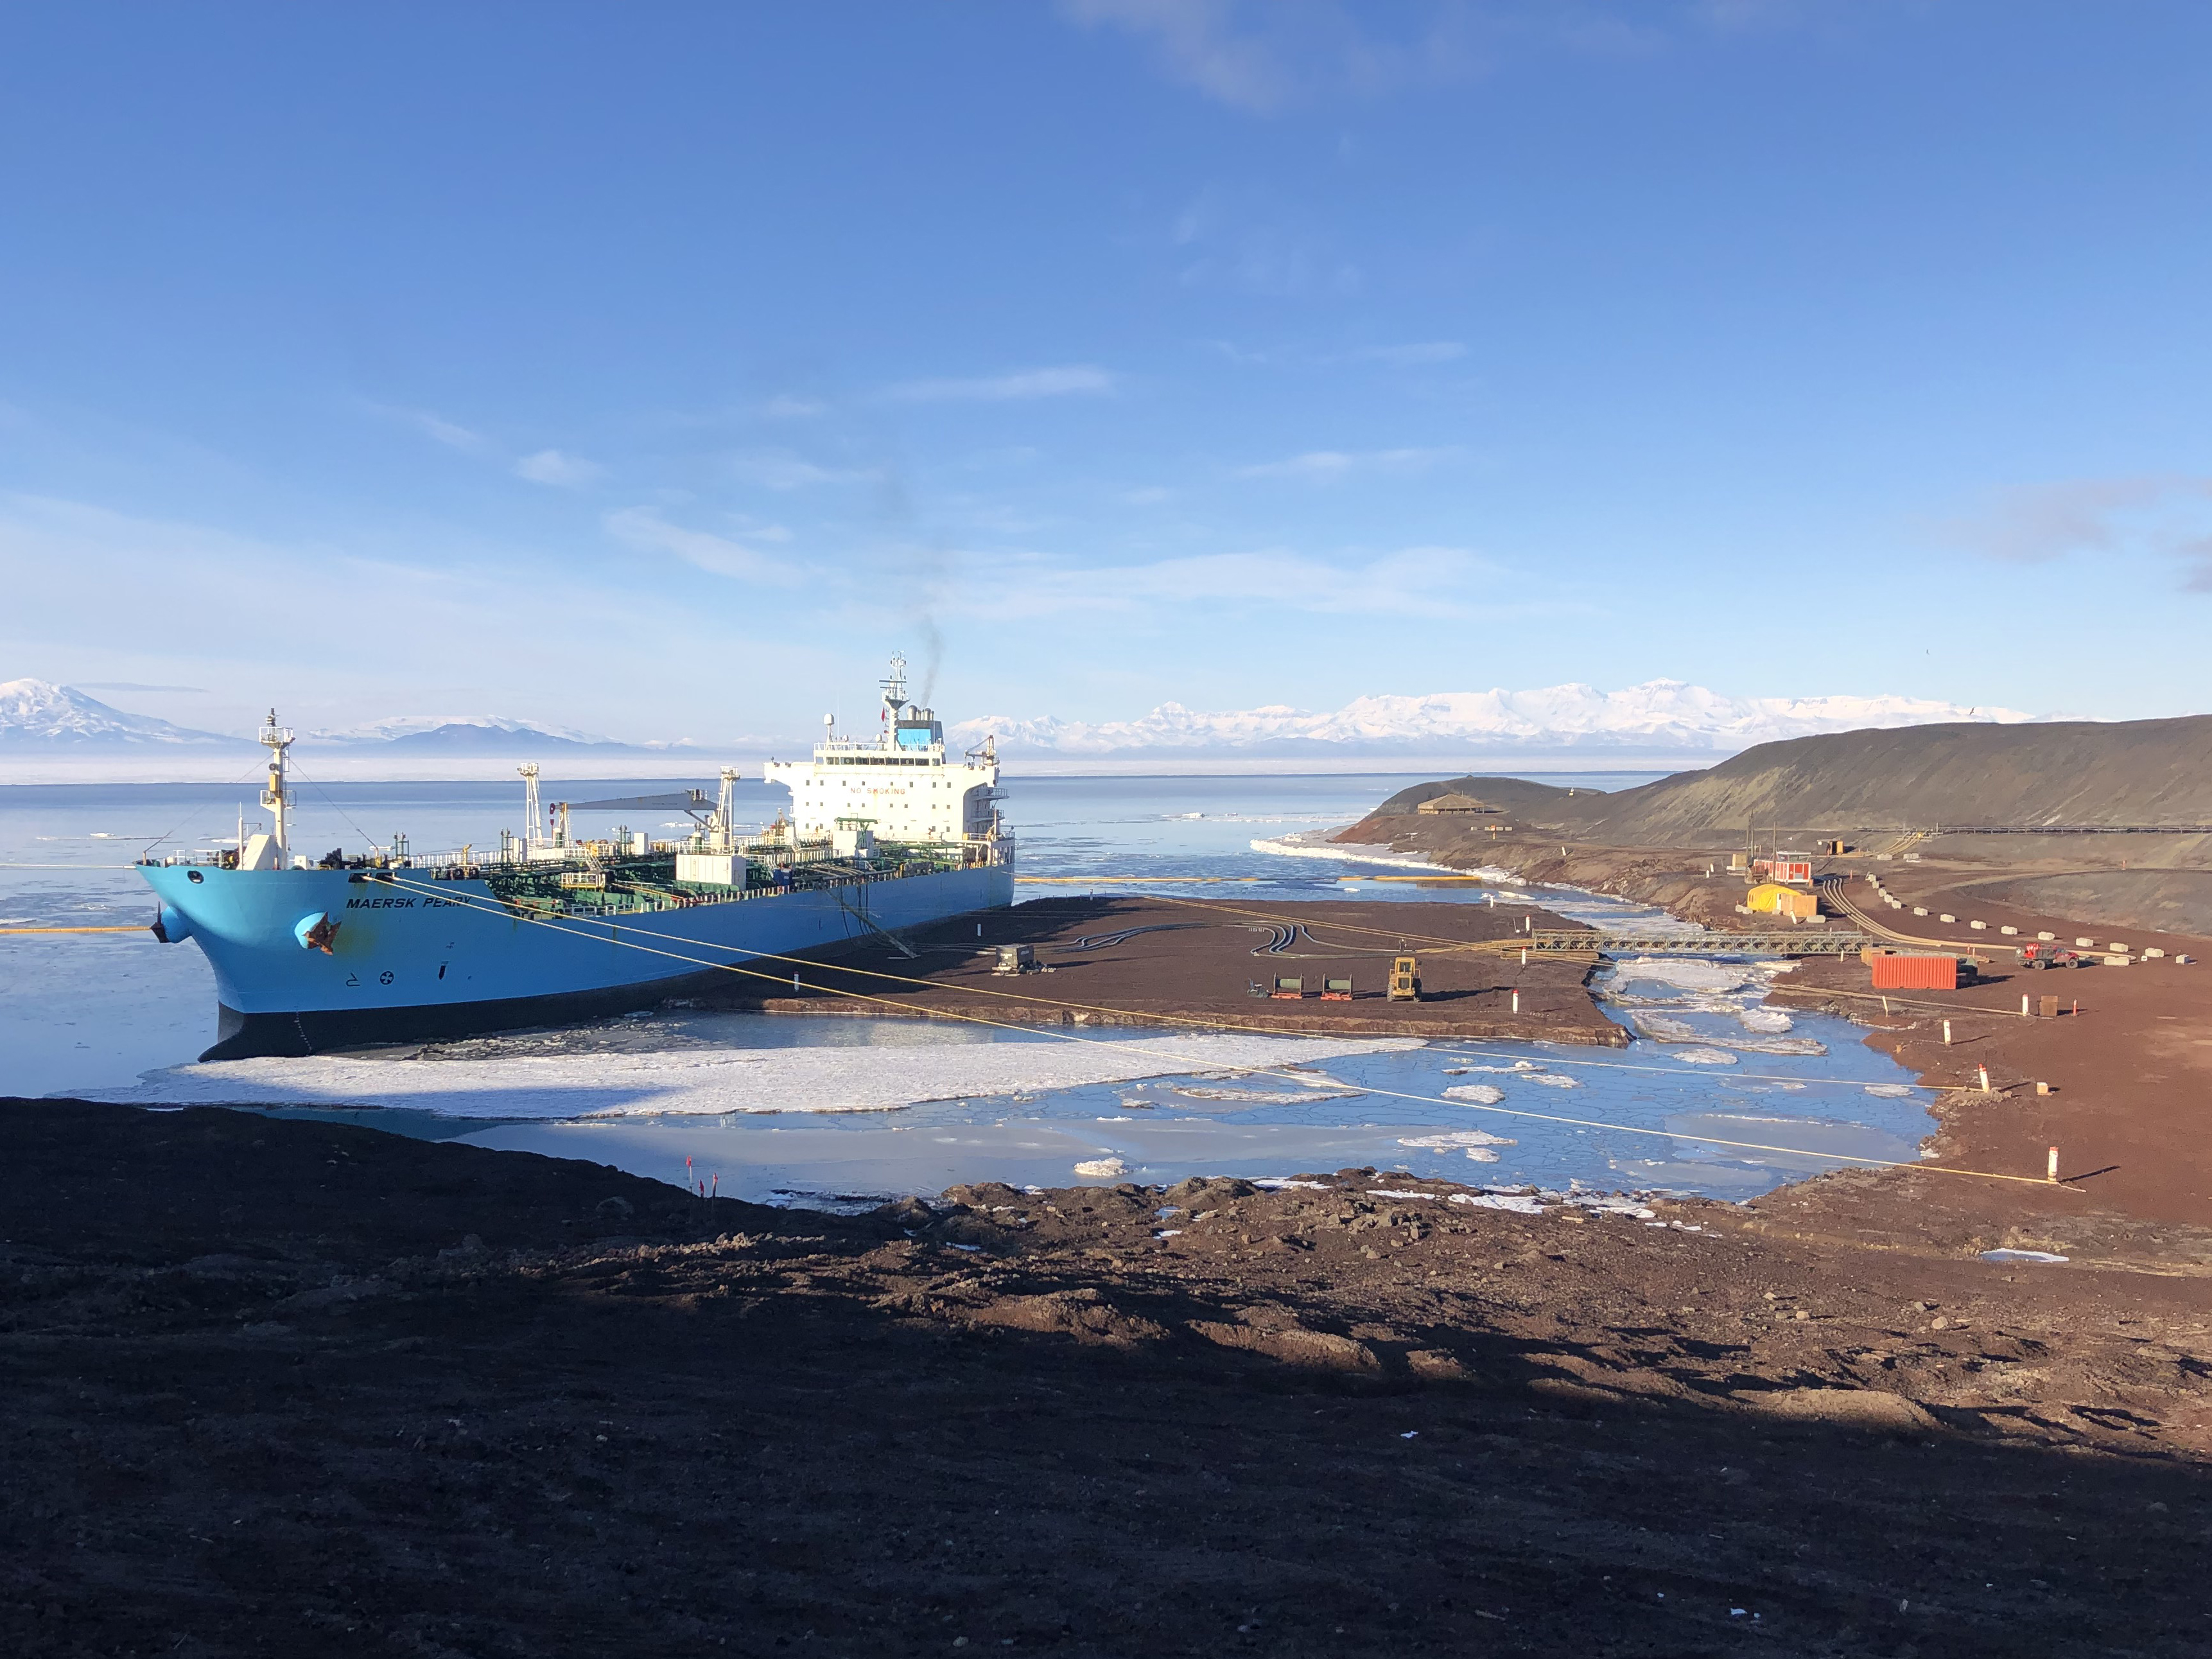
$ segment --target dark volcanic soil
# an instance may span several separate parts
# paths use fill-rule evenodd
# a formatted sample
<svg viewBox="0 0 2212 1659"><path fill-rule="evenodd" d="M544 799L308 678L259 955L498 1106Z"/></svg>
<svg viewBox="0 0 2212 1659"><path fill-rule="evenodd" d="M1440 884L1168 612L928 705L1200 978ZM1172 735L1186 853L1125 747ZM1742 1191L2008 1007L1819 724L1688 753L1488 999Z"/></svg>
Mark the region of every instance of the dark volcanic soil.
<svg viewBox="0 0 2212 1659"><path fill-rule="evenodd" d="M2212 1530L2207 1278L1996 1265L1905 1241L1851 1248L1723 1205L1676 1205L1657 1218L1501 1213L1352 1170L1273 1195L1231 1183L1024 1194L998 1187L852 1220L707 1203L598 1167L231 1113L0 1102L0 1353L8 1398L0 1646L11 1654L712 1655L732 1652L1456 1653L1947 1655L2200 1653L2212 1639L2201 1565ZM1936 1175L1832 1177L1795 1193L1912 1203Z"/></svg>

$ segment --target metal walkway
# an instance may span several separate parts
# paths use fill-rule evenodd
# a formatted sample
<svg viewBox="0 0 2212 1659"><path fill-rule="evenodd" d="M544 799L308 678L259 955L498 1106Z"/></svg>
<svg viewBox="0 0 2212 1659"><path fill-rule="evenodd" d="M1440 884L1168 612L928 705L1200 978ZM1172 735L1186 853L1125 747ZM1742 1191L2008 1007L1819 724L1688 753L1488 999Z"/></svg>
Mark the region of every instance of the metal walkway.
<svg viewBox="0 0 2212 1659"><path fill-rule="evenodd" d="M1850 955L1886 942L1867 932L1807 925L1786 930L1737 933L1635 930L1540 930L1522 936L1518 942L1535 950L1604 955L1814 956L1819 955ZM1501 942L1510 948L1516 942L1510 938Z"/></svg>

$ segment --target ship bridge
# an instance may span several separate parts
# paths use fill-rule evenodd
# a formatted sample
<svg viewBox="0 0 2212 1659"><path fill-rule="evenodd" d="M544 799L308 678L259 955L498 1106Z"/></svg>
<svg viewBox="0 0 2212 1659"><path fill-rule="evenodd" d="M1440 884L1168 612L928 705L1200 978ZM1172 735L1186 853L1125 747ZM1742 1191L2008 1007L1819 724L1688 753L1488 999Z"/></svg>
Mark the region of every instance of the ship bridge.
<svg viewBox="0 0 2212 1659"><path fill-rule="evenodd" d="M982 748L956 759L947 754L942 723L934 711L908 698L903 656L895 656L882 686L878 731L870 738L839 734L833 716L824 716L824 735L807 763L770 761L763 772L766 780L785 785L792 794L791 823L798 837L810 839L830 838L836 831L865 825L881 842L911 844L995 840L1000 835L995 808L998 770L994 746L988 739Z"/></svg>

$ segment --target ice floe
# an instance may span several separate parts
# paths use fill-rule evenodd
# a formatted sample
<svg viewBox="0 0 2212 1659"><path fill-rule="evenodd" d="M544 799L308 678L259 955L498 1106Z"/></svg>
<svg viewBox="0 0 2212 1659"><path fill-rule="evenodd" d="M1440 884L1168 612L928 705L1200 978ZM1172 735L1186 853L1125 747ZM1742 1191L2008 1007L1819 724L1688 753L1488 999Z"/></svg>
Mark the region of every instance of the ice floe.
<svg viewBox="0 0 2212 1659"><path fill-rule="evenodd" d="M1675 1050L1670 1057L1681 1063L1699 1065L1734 1065L1739 1063L1737 1056L1724 1050L1710 1046L1692 1046Z"/></svg>
<svg viewBox="0 0 2212 1659"><path fill-rule="evenodd" d="M1351 1088L1292 1091L1258 1089L1211 1084L1179 1084L1172 1086L1173 1092L1192 1099L1265 1104L1295 1104L1356 1097L1366 1091Z"/></svg>
<svg viewBox="0 0 2212 1659"><path fill-rule="evenodd" d="M1443 1097L1448 1100L1468 1101L1481 1104L1496 1104L1504 1100L1504 1090L1495 1086L1487 1084L1468 1084L1449 1087L1443 1091Z"/></svg>
<svg viewBox="0 0 2212 1659"><path fill-rule="evenodd" d="M1480 1162L1498 1162L1498 1154L1492 1149L1517 1144L1514 1140L1479 1131L1452 1131L1432 1135L1400 1138L1398 1144L1404 1146L1437 1150L1460 1150L1471 1161Z"/></svg>

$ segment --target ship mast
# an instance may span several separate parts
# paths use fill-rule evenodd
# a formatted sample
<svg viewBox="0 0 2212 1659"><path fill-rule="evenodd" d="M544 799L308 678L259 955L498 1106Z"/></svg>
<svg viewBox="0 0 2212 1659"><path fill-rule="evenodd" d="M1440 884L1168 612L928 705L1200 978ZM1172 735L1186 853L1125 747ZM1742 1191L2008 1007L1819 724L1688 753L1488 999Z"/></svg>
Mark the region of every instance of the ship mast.
<svg viewBox="0 0 2212 1659"><path fill-rule="evenodd" d="M286 780L287 750L295 738L292 729L277 726L276 711L270 709L258 741L270 750L267 782L259 803L273 814L273 841L278 853L280 869L289 863L289 812L293 799Z"/></svg>
<svg viewBox="0 0 2212 1659"><path fill-rule="evenodd" d="M894 723L907 702L906 674L907 661L902 653L895 653L890 662L890 674L880 682L884 708L882 717L883 732L880 741L883 747L891 747L896 741Z"/></svg>
<svg viewBox="0 0 2212 1659"><path fill-rule="evenodd" d="M719 796L715 817L715 837L708 851L719 853L728 853L735 851L734 822L734 785L739 777L737 769L725 766L720 772Z"/></svg>
<svg viewBox="0 0 2212 1659"><path fill-rule="evenodd" d="M540 768L537 762L525 763L518 770L526 784L526 821L525 858L541 843L541 829L539 779Z"/></svg>

